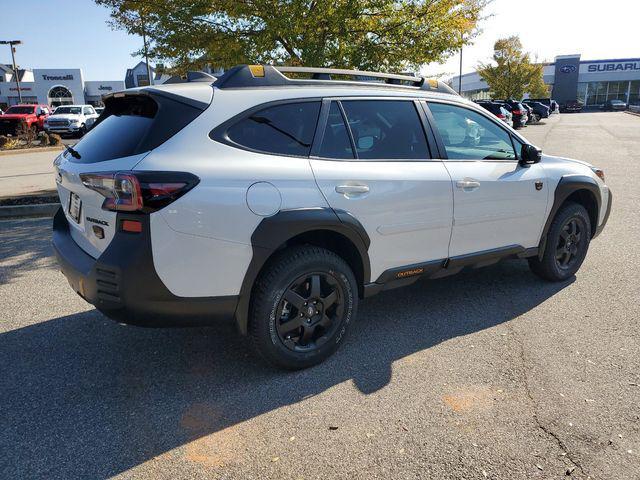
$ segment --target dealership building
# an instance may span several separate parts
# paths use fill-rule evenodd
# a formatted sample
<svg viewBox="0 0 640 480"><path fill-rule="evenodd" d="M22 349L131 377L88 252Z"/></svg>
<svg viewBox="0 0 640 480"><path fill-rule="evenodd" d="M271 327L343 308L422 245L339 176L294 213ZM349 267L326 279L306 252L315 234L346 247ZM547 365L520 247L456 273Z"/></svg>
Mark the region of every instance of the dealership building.
<svg viewBox="0 0 640 480"><path fill-rule="evenodd" d="M125 81L85 81L81 69L44 69L20 70L16 73L8 65L0 65L0 109L19 103L18 89L14 75L19 75L22 103L39 104L47 104L55 107L64 104L90 104L96 106L102 105L101 99L104 94L125 89Z"/></svg>
<svg viewBox="0 0 640 480"><path fill-rule="evenodd" d="M570 55L556 56L554 62L544 64L544 82L551 87L551 97L561 104L568 101L577 100L587 107L600 107L609 99L618 99L630 104L640 104L640 58L592 60L582 60L580 54ZM478 73L474 72L451 78L450 84L457 92L461 78L461 93L465 96L472 99L490 98L489 86L480 78Z"/></svg>

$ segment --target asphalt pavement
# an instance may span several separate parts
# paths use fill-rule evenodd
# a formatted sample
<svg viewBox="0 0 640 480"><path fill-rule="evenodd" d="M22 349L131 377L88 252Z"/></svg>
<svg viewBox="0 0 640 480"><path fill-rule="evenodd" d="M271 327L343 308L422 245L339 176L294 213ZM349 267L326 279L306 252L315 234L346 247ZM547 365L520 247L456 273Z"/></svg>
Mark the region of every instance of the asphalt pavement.
<svg viewBox="0 0 640 480"><path fill-rule="evenodd" d="M150 478L157 479L197 478L516 479L640 479L640 215L640 117L619 113L558 114L540 125L527 127L521 132L548 153L584 159L604 169L615 199L611 218L602 235L593 242L583 268L568 282L549 284L530 274L525 261L510 261L436 281L422 282L365 300L349 337L330 360L307 371L290 373L273 370L256 359L231 325L194 329L147 329L119 325L101 315L71 291L51 256L49 219L2 221L0 229L0 479Z"/></svg>

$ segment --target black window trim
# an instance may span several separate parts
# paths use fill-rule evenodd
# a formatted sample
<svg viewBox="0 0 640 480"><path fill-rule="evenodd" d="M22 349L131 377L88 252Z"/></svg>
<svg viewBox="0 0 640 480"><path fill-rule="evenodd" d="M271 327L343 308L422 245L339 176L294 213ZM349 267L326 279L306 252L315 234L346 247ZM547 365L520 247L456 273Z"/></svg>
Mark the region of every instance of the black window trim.
<svg viewBox="0 0 640 480"><path fill-rule="evenodd" d="M508 135L516 156L516 159L471 159L467 160L463 159L451 159L452 161L463 162L475 162L480 161L487 162L510 163L519 163L520 159L520 154L515 147L514 138L523 144L529 144L526 140L507 129L505 125L498 119L491 118L482 107L438 99L423 99L421 102L427 118L432 127L433 132L436 138L436 142L440 155L440 160L449 160L444 143L436 127L435 119L429 107L428 103L434 103L445 104L467 109L477 113L496 125Z"/></svg>
<svg viewBox="0 0 640 480"><path fill-rule="evenodd" d="M310 158L315 160L349 162L441 162L442 158L435 158L434 152L438 151L435 137L423 110L419 104L425 101L425 97L401 96L366 96L335 96L323 98L323 104L314 140L314 145L311 150ZM342 105L342 101L372 101L405 101L413 103L421 124L430 158L420 159L359 159L353 136L346 114ZM324 135L324 132L329 113L331 102L336 102L340 109L350 140L354 157L350 159L318 156Z"/></svg>
<svg viewBox="0 0 640 480"><path fill-rule="evenodd" d="M310 152L313 153L316 143L318 131L318 127L322 121L323 117L324 99L320 97L304 97L302 98L293 98L271 101L257 105L241 112L213 128L209 133L210 140L214 141L242 150L265 155L308 159L310 155L297 155L265 151L245 146L231 140L228 135L228 131L230 127L259 111L276 106L290 104L315 102L320 104L320 108L313 138L311 144Z"/></svg>

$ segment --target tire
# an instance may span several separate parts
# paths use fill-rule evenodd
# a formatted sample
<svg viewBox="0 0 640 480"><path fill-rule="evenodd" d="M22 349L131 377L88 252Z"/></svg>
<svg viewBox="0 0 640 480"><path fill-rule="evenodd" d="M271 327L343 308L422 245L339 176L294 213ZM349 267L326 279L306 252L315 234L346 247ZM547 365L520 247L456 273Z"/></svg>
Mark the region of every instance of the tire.
<svg viewBox="0 0 640 480"><path fill-rule="evenodd" d="M540 277L546 280L555 282L564 281L571 277L578 271L586 256L591 238L592 228L588 212L583 206L576 203L570 202L561 207L552 222L547 235L545 248L542 260L537 256L528 259L531 270Z"/></svg>
<svg viewBox="0 0 640 480"><path fill-rule="evenodd" d="M86 127L83 123L77 133L77 138L81 138L85 135L87 130L86 131Z"/></svg>
<svg viewBox="0 0 640 480"><path fill-rule="evenodd" d="M342 342L357 312L358 292L355 276L346 262L332 251L313 246L296 246L283 251L271 261L254 285L249 321L249 334L255 350L272 365L289 370L303 369L320 363L334 353Z"/></svg>

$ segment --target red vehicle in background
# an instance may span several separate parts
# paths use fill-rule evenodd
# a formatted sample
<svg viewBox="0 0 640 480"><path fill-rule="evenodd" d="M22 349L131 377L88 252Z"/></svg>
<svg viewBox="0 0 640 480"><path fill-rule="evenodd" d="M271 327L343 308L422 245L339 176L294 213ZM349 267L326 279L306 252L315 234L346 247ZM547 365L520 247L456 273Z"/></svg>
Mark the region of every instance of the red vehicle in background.
<svg viewBox="0 0 640 480"><path fill-rule="evenodd" d="M50 107L46 105L14 105L7 109L4 115L0 116L0 135L16 135L21 124L26 124L26 128L33 130L34 133L44 129L44 121L50 115L51 111Z"/></svg>

